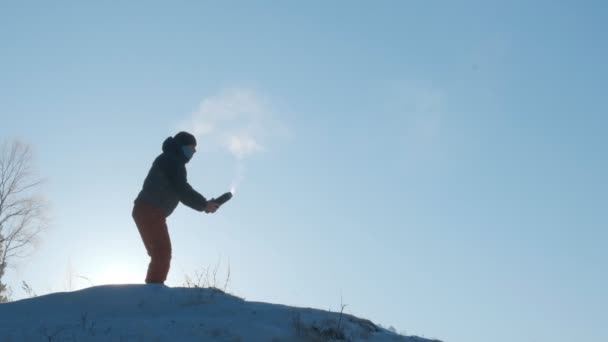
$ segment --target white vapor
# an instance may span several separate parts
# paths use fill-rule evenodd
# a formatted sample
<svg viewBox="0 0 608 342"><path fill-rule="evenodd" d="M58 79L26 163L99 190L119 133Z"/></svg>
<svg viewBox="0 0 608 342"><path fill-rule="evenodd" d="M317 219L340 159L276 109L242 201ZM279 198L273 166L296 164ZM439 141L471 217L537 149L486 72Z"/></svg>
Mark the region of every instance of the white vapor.
<svg viewBox="0 0 608 342"><path fill-rule="evenodd" d="M244 169L244 159L254 154L265 151L271 139L286 132L285 126L277 120L269 101L251 88L230 88L222 91L217 95L208 97L202 100L197 110L192 113L190 119L180 125L183 129L193 133L201 145L208 147L218 147L226 150L237 160L236 175L232 185L233 193L243 179Z"/></svg>
<svg viewBox="0 0 608 342"><path fill-rule="evenodd" d="M233 195L235 194L237 189L242 181L244 177L244 169L243 165L241 161L240 160L237 164L236 170L236 174L232 182L230 187L230 191Z"/></svg>
<svg viewBox="0 0 608 342"><path fill-rule="evenodd" d="M221 92L217 95L209 97L203 100L188 122L183 125L192 131L197 138L201 138L209 144L216 144L228 150L235 158L240 159L264 150L268 139L280 132L284 128L275 118L268 101L251 89L241 88L232 88Z"/></svg>

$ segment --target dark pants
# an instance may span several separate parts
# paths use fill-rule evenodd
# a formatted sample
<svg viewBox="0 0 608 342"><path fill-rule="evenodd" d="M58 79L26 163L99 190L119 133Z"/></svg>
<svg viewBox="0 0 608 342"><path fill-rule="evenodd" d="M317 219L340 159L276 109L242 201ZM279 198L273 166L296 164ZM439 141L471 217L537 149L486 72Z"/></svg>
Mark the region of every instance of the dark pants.
<svg viewBox="0 0 608 342"><path fill-rule="evenodd" d="M165 214L163 210L137 201L134 206L132 215L136 224L148 254L151 259L149 264L145 281L147 283L165 283L170 266L171 254L172 250Z"/></svg>

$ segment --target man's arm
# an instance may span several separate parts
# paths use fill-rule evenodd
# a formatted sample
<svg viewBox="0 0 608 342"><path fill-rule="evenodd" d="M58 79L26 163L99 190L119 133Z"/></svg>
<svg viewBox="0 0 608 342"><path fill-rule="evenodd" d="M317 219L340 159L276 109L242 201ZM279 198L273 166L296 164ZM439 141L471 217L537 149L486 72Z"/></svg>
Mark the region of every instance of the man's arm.
<svg viewBox="0 0 608 342"><path fill-rule="evenodd" d="M207 201L205 197L191 187L187 180L187 175L185 166L172 163L169 163L167 170L167 175L170 182L178 194L181 202L189 207L199 211L204 211L207 207L209 202Z"/></svg>

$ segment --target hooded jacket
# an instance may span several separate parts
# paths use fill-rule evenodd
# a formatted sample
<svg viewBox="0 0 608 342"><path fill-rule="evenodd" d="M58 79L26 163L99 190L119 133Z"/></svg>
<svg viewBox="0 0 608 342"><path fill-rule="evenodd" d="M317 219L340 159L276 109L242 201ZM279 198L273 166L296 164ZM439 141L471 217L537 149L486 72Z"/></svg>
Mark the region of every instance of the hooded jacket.
<svg viewBox="0 0 608 342"><path fill-rule="evenodd" d="M206 198L193 189L187 181L187 174L185 164L189 161L184 155L182 149L182 145L176 141L173 137L169 137L164 142L162 146L163 153L156 158L153 163L144 182L143 187L136 199L135 203L142 202L163 209L167 217L171 214L180 202L198 211L203 211L207 204Z"/></svg>

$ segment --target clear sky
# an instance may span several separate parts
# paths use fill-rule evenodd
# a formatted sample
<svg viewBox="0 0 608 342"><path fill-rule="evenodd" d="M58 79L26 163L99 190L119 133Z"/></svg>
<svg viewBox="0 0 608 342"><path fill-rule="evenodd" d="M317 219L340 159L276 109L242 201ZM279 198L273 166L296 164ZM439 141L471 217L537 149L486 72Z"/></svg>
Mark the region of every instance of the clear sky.
<svg viewBox="0 0 608 342"><path fill-rule="evenodd" d="M188 167L190 183L206 197L218 196L236 183L236 197L213 216L180 206L169 219L174 254L168 285L182 286L185 275L218 265L222 277L230 266L230 292L251 300L338 310L343 302L349 312L404 332L455 341L608 341L606 308L608 304L608 181L608 104L606 100L608 8L606 1L316 1L0 1L0 140L19 138L32 145L40 174L49 180L41 190L51 203L51 226L34 253L6 276L18 299L21 281L26 280L38 294L112 283L142 283L148 260L131 216L132 203L164 139L184 128L198 134L199 151Z"/></svg>

